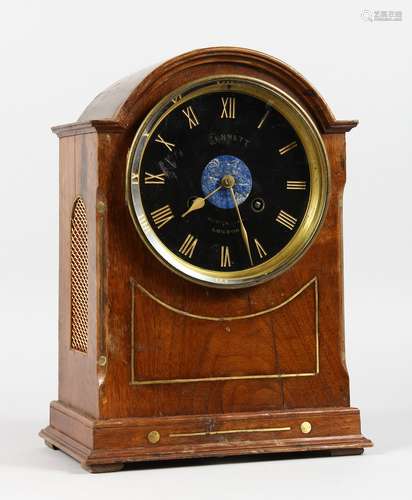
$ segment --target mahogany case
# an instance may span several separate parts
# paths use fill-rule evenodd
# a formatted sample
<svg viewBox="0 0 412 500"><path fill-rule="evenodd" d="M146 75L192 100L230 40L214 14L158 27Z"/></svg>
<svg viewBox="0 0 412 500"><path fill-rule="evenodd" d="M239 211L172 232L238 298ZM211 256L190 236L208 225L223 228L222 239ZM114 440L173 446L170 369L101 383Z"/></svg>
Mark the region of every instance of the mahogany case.
<svg viewBox="0 0 412 500"><path fill-rule="evenodd" d="M358 123L354 121L337 121L323 99L303 77L281 61L255 51L225 47L197 50L168 61L145 75L135 74L115 84L92 100L77 122L53 128L60 141L59 397L50 407L50 425L39 433L47 443L68 453L90 471L119 470L125 462L292 451L329 450L334 454L358 453L373 443L361 435L359 410L350 407L348 374L345 362L343 302L342 198L345 181L345 134ZM294 266L268 282L249 288L230 290L207 288L183 279L166 268L148 251L135 229L128 210L125 193L125 174L127 154L137 128L151 108L165 95L182 85L205 76L238 74L264 80L288 93L313 119L325 145L330 167L330 193L324 223L310 247Z"/></svg>

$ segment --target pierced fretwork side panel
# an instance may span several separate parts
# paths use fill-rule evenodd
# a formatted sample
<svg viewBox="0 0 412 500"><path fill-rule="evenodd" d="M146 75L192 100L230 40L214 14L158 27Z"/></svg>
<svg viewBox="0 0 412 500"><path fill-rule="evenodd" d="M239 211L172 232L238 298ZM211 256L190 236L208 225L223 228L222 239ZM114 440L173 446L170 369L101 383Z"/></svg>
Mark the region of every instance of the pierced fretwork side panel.
<svg viewBox="0 0 412 500"><path fill-rule="evenodd" d="M88 345L88 229L86 209L83 199L79 197L75 201L73 207L71 225L71 247L70 256L71 262L70 266L71 278L71 339L70 344L72 349L86 353Z"/></svg>

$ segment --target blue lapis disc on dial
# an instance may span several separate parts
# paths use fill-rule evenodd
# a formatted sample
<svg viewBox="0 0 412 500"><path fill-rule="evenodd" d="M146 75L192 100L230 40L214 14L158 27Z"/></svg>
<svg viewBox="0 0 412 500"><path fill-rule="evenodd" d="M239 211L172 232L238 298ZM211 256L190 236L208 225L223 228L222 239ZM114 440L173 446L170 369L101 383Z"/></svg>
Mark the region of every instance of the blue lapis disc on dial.
<svg viewBox="0 0 412 500"><path fill-rule="evenodd" d="M210 161L203 170L201 177L201 186L204 196L208 195L220 186L223 177L229 175L233 177L235 181L233 189L238 206L240 205L247 199L252 189L252 178L250 170L244 162L236 156L228 155L219 155ZM230 190L224 187L208 198L208 202L221 209L234 209L234 204Z"/></svg>

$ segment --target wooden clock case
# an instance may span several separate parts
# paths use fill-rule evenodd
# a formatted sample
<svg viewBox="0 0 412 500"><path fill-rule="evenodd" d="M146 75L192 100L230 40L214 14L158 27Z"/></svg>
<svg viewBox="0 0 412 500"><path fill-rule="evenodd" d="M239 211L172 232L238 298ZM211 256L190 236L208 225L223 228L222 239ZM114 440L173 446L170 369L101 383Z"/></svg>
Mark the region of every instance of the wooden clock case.
<svg viewBox="0 0 412 500"><path fill-rule="evenodd" d="M345 134L358 123L354 121L337 121L323 99L303 77L281 61L255 51L221 47L194 51L172 59L147 74L135 74L115 84L92 100L77 122L53 128L60 140L60 258L59 295L59 399L50 404L50 425L39 433L49 446L60 449L78 460L85 469L95 472L121 469L126 462L264 453L325 450L335 454L357 454L373 444L361 434L359 409L350 407L348 373L345 363L343 301L342 197L345 180ZM306 111L318 128L326 148L330 169L330 192L324 223L308 250L291 268L268 282L250 288L227 290L204 287L183 279L166 268L148 250L135 230L125 198L125 173L128 150L139 125L151 108L162 98L180 86L196 79L222 75L245 75L266 81L286 92Z"/></svg>

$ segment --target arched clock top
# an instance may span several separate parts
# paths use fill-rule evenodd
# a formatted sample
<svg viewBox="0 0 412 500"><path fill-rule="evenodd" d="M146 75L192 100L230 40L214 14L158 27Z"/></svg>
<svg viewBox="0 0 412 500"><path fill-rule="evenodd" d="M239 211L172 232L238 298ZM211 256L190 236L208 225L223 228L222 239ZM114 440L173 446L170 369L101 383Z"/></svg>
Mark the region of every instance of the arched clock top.
<svg viewBox="0 0 412 500"><path fill-rule="evenodd" d="M76 123L54 127L53 131L60 136L73 135L90 132L95 130L103 132L117 132L134 127L160 99L177 88L194 80L209 76L241 74L266 81L291 95L305 110L317 125L321 134L344 133L357 125L357 120L336 120L330 108L318 92L301 74L280 60L254 50L232 47L212 47L189 52L174 58L154 68L150 68L121 79L96 96L83 112Z"/></svg>

